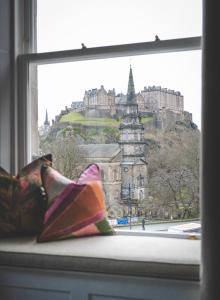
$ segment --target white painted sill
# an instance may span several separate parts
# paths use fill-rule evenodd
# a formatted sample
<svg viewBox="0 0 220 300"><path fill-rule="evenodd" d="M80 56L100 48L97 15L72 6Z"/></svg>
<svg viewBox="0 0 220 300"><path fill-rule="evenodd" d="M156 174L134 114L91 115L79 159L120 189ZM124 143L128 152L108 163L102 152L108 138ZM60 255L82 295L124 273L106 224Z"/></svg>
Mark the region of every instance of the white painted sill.
<svg viewBox="0 0 220 300"><path fill-rule="evenodd" d="M0 240L0 266L33 268L62 271L73 271L88 272L132 276L151 277L171 279L177 279L193 281L199 281L200 251L201 241L178 238L149 236L144 235L126 235L119 232L113 236L100 236L80 238L39 244L34 237L14 238Z"/></svg>

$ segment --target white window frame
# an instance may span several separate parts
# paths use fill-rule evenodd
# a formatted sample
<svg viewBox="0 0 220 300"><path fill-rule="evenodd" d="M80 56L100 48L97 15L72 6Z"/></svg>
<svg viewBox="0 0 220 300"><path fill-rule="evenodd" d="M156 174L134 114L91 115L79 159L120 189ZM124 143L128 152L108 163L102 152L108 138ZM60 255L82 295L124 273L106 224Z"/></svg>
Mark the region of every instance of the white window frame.
<svg viewBox="0 0 220 300"><path fill-rule="evenodd" d="M125 44L110 46L88 48L58 51L54 51L39 53L36 52L36 27L36 8L37 10L36 0L30 0L28 8L26 12L28 15L27 30L29 34L29 42L26 47L28 53L26 54L19 55L18 60L18 138L18 163L17 168L18 170L32 160L31 141L31 97L31 70L33 66L39 65L59 63L90 60L123 57L129 56L146 55L197 50L202 50L202 37L199 36L195 37L182 38L165 40L160 40L160 42L151 41L149 42ZM190 234L184 234L162 233L154 231L150 232L144 232L126 231L123 233L119 231L118 233L126 235L136 235L172 237L188 238ZM194 234L196 238L200 239L200 234Z"/></svg>
<svg viewBox="0 0 220 300"><path fill-rule="evenodd" d="M18 136L20 137L18 149L18 161L19 163L18 168L22 167L30 161L31 157L31 149L30 145L31 139L31 131L30 122L31 116L30 111L31 103L30 98L31 100L30 82L31 68L34 65L38 65L59 63L90 60L111 58L131 56L156 54L186 51L201 50L201 37L190 37L188 38L184 38L164 40L156 43L154 41L148 42L99 47L71 50L55 51L40 53L32 53L20 55L18 60L19 84L18 96L20 105L19 110L19 121Z"/></svg>
<svg viewBox="0 0 220 300"><path fill-rule="evenodd" d="M202 247L201 298L205 300L217 299L220 292L218 279L220 255L218 250L219 240L219 191L219 153L220 148L217 142L219 137L219 133L218 129L219 125L219 90L218 86L219 82L219 49L218 45L220 24L217 7L215 1L203 0L203 9L204 13L203 20L203 39L202 54L203 58L202 77L202 133L201 150L202 154L201 161L201 191L202 213ZM11 38L11 43L10 52L12 61L12 65L10 71L14 70L11 80L12 99L15 106L14 111L6 107L7 113L9 109L11 117L7 123L2 126L3 130L9 131L11 118L14 119L15 126L11 130L13 134L11 138L1 134L0 139L1 143L0 148L4 150L4 155L0 158L5 161L8 168L11 166L11 170L15 169L17 165L17 139L19 139L19 157L26 157L20 152L25 148L22 128L24 128L24 122L17 112L17 105L24 117L26 108L20 107L24 102L21 96L25 94L26 82L24 78L18 78L18 82L21 82L25 89L19 88L19 104L17 100L17 69L16 60L18 54L31 52L25 46L23 42L24 36L23 31L27 29L27 26L23 26L23 22L28 22L28 18L23 17L22 6L23 2L27 3L31 5L35 0L18 0L7 1L13 3L17 11L21 11L22 17L10 21L15 30L10 34ZM26 66L21 57L19 71L20 74L27 74L21 70ZM1 100L1 104L5 106L6 101L10 101L9 97ZM24 30L19 32L19 26ZM17 123L19 128L17 133L16 127ZM171 280L171 285L173 288L173 283Z"/></svg>

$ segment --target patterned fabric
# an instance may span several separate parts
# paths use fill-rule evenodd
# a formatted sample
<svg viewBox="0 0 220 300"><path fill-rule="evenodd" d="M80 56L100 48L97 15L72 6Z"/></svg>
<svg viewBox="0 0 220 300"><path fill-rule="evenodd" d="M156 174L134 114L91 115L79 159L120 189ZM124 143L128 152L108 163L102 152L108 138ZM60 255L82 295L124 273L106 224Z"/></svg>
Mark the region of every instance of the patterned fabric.
<svg viewBox="0 0 220 300"><path fill-rule="evenodd" d="M79 184L85 184L90 181L101 181L100 171L98 165L94 164L90 164L82 173L79 178L77 182Z"/></svg>
<svg viewBox="0 0 220 300"><path fill-rule="evenodd" d="M16 233L17 225L17 215L14 210L15 205L13 197L14 192L16 188L17 183L16 179L9 174L4 169L0 168L0 238L3 237L12 236Z"/></svg>
<svg viewBox="0 0 220 300"><path fill-rule="evenodd" d="M44 214L47 206L45 192L42 186L41 175L40 173L42 165L52 165L52 155L47 155L37 159L29 164L20 171L16 177L7 173L4 169L0 168L0 237L5 237L39 233L42 228Z"/></svg>
<svg viewBox="0 0 220 300"><path fill-rule="evenodd" d="M113 234L114 232L106 217L105 198L100 179L100 171L97 165L94 164L87 167L85 171L81 175L77 182L72 181L64 177L51 167L42 167L42 178L46 192L48 196L49 207L44 218L44 226L42 231L38 238L38 242L43 242L62 239L70 237L76 237L103 234Z"/></svg>

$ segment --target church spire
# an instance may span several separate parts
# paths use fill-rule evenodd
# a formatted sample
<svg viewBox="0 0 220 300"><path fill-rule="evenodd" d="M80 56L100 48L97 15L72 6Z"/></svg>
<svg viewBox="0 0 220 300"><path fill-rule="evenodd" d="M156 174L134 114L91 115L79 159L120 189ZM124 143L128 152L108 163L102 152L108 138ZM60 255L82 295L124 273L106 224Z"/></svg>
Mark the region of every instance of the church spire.
<svg viewBox="0 0 220 300"><path fill-rule="evenodd" d="M127 96L127 103L132 102L134 102L135 98L135 90L133 76L131 65L130 66L129 79L128 83Z"/></svg>
<svg viewBox="0 0 220 300"><path fill-rule="evenodd" d="M45 126L49 126L50 124L48 118L48 113L46 108L46 115L44 123Z"/></svg>

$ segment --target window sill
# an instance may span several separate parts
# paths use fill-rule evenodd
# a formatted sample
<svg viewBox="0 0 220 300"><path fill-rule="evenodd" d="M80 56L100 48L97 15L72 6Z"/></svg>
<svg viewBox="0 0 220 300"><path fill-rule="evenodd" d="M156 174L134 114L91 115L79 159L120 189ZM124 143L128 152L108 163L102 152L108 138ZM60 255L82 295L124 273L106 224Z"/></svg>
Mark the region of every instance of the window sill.
<svg viewBox="0 0 220 300"><path fill-rule="evenodd" d="M169 238L145 236L128 236L118 234L114 236L104 236L90 237L38 244L34 237L18 238L0 240L0 265L3 266L33 268L68 271L74 271L100 273L131 276L151 277L171 279L177 279L195 281L199 281L200 247L200 241L174 238Z"/></svg>

